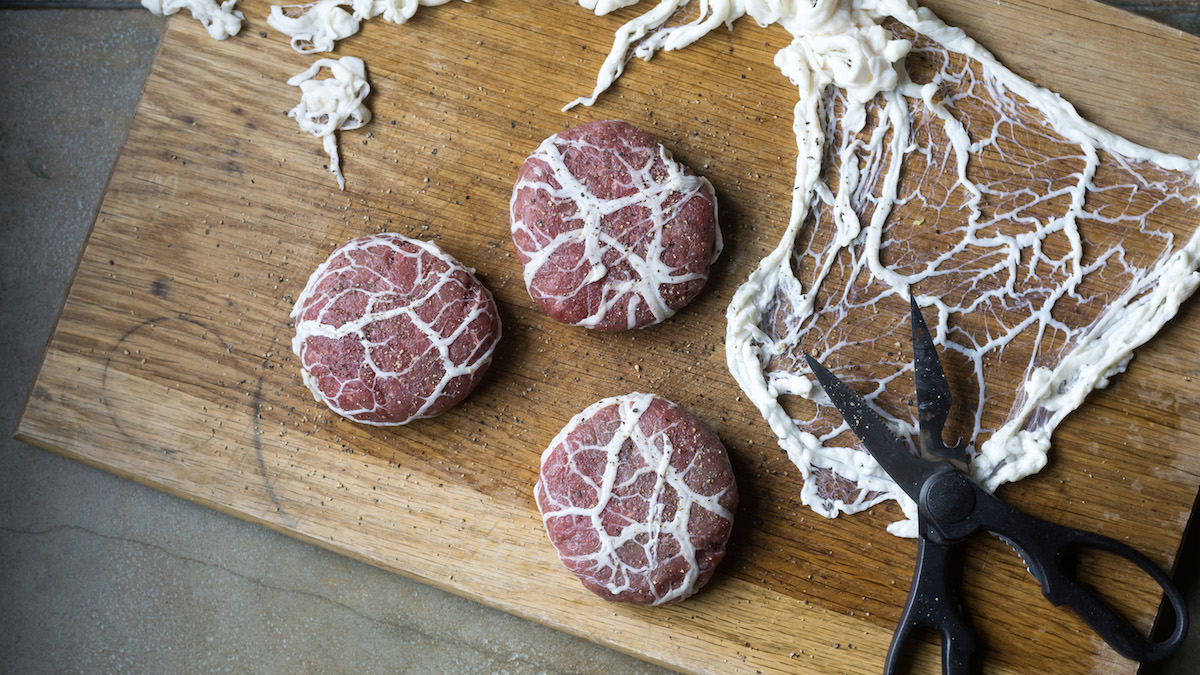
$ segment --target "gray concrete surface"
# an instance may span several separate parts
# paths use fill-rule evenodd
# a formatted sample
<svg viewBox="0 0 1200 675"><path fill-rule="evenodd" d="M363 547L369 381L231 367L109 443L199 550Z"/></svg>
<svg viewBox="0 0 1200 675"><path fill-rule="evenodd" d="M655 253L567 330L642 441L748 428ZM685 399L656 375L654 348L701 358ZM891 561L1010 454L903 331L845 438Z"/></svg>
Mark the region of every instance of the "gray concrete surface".
<svg viewBox="0 0 1200 675"><path fill-rule="evenodd" d="M651 673L663 671L631 658L342 557L8 439L5 433L0 446L0 672L141 672L146 671L504 673L574 672ZM33 10L0 12L0 302L0 354L5 355L0 427L12 431L129 121L165 21L144 11ZM1200 633L1198 629L1183 652L1169 663L1146 671L1167 675L1200 672ZM1168 2L1142 3L1150 14L1196 32L1198 11L1175 11ZM1197 623L1196 543L1191 542L1184 574Z"/></svg>

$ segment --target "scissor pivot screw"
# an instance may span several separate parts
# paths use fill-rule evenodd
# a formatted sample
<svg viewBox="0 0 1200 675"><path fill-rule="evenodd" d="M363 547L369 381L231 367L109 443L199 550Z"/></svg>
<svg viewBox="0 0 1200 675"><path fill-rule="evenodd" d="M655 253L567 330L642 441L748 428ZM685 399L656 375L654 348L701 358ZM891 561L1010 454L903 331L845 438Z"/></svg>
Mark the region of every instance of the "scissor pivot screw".
<svg viewBox="0 0 1200 675"><path fill-rule="evenodd" d="M937 477L927 483L922 497L928 511L936 520L947 523L958 523L970 516L975 504L975 495L970 483L961 473L951 471Z"/></svg>

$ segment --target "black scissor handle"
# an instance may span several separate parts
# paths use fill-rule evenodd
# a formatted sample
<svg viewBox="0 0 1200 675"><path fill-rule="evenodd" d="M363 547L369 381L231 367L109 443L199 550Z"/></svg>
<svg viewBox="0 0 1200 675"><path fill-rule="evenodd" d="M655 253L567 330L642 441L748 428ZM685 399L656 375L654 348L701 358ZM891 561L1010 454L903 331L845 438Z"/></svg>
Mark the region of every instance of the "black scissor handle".
<svg viewBox="0 0 1200 675"><path fill-rule="evenodd" d="M923 519L919 518L922 535L918 542L917 562L907 601L889 647L884 670L885 675L896 675L905 645L915 628L924 626L936 630L941 636L943 675L965 675L971 672L971 662L975 647L974 635L964 621L958 584L951 581L951 570L960 566L949 559L955 552L955 544L939 541L928 529Z"/></svg>
<svg viewBox="0 0 1200 675"><path fill-rule="evenodd" d="M1054 606L1067 605L1080 615L1115 651L1127 658L1140 662L1154 661L1167 657L1178 649L1187 634L1189 619L1184 598L1165 572L1149 558L1126 544L1105 536L1054 524L1026 514L988 495L977 512L978 524L1011 544L1024 560L1030 573L1039 581L1043 594ZM1160 586L1174 614L1175 624L1171 635L1159 642L1150 642L1103 600L1072 575L1065 565L1071 554L1086 549L1108 551L1136 565Z"/></svg>

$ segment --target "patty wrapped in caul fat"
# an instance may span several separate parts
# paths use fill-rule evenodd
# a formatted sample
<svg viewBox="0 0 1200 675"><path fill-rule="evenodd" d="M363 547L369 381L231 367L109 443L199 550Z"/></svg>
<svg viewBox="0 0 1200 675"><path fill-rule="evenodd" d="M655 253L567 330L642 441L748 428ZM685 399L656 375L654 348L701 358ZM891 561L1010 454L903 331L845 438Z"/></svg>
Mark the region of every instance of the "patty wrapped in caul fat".
<svg viewBox="0 0 1200 675"><path fill-rule="evenodd" d="M339 414L358 422L376 425L399 425L440 414L466 397L483 378L501 334L501 326L493 296L465 266L433 244L390 232L356 238L337 248L312 275L293 309L296 331L292 349L300 357L303 380L317 398Z"/></svg>
<svg viewBox="0 0 1200 675"><path fill-rule="evenodd" d="M696 176L650 135L623 121L599 121L581 125L547 138L521 167L510 204L512 239L524 268L524 280L532 300L556 321L602 331L619 331L658 324L676 313L700 292L723 245L717 221L715 192L707 179Z"/></svg>
<svg viewBox="0 0 1200 675"><path fill-rule="evenodd" d="M535 496L548 536L564 564L589 589L607 600L639 604L671 604L689 597L709 580L724 555L739 497L727 453L719 438L691 413L653 394L634 393L598 401L573 418L544 451Z"/></svg>

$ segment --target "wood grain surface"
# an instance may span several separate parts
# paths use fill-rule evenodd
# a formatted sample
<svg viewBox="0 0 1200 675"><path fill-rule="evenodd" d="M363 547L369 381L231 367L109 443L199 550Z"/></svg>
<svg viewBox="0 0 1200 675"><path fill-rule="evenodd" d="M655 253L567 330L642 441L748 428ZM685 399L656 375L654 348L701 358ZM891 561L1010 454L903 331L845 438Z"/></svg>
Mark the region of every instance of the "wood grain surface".
<svg viewBox="0 0 1200 675"><path fill-rule="evenodd" d="M347 191L339 192L319 143L284 115L298 97L285 81L312 63L266 25L267 2L240 2L249 20L238 37L217 43L186 15L172 20L17 431L20 439L428 583L680 670L703 672L877 673L907 590L917 544L886 535L884 525L900 516L893 504L853 517L825 520L799 504L799 476L724 367L724 307L786 222L795 144L790 128L795 92L771 63L788 36L745 20L682 51L632 63L625 77L593 107L560 112L562 104L589 90L615 30L632 11L597 18L568 0L454 3L422 10L404 27L373 20L335 51L367 60L374 122L340 136ZM702 296L668 323L641 332L603 335L555 325L532 306L508 234L507 204L517 167L545 136L582 121L622 117L649 130L717 187L727 248ZM728 445L743 497L728 557L703 593L675 607L645 608L609 605L589 594L558 563L531 498L540 452L567 419L598 398L637 390L658 392L707 420ZM338 243L377 230L431 239L477 271L498 299L506 332L487 380L464 404L438 418L391 430L355 425L318 406L299 379L288 312L311 271ZM1200 307L1189 301L1179 317L1140 352L1128 370L1059 427L1048 469L999 493L1038 515L1126 540L1165 566L1172 565L1200 483L1200 358ZM1088 117L1138 142L1187 155L1200 154L1200 40L1089 2L941 0L928 4L951 23L961 25L1018 72L1065 95ZM1000 542L980 538L966 557L966 600L989 672L1135 672L1069 611L1049 607L1014 553ZM1157 589L1122 565L1103 558L1090 563L1090 576L1146 631L1153 621ZM932 642L918 655L917 672L939 672Z"/></svg>

